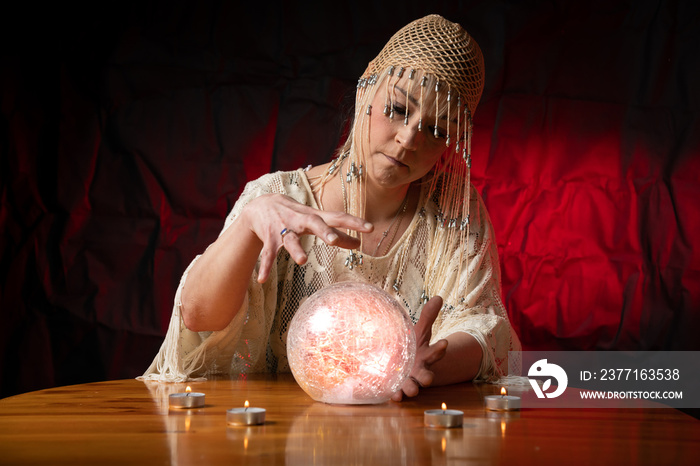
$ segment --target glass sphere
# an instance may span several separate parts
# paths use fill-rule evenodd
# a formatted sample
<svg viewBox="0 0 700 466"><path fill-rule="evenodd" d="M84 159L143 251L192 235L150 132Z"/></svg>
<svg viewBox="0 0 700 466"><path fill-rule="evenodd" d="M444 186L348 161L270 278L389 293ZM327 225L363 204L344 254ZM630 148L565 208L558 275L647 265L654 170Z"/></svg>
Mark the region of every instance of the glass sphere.
<svg viewBox="0 0 700 466"><path fill-rule="evenodd" d="M409 375L414 362L416 346L415 334L411 320L402 305L385 291L371 284L352 282L340 282L321 289L308 298L300 307L290 323L287 340L287 355L291 370L298 384L313 400L335 404L374 404L386 402L398 390Z"/></svg>

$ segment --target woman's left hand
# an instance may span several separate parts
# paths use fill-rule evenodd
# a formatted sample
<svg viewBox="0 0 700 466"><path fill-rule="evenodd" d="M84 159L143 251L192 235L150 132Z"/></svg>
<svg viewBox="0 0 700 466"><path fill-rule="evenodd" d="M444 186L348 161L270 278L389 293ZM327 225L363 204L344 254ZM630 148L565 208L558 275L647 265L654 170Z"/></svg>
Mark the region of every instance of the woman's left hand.
<svg viewBox="0 0 700 466"><path fill-rule="evenodd" d="M420 388L428 387L433 383L434 374L430 367L445 356L448 342L444 339L440 340L431 346L432 326L442 306L442 298L438 296L432 298L425 304L420 317L415 327L416 339L416 354L414 364L409 377L404 383L401 389L392 396L392 400L397 401L401 401L404 395L411 397L416 396L419 392Z"/></svg>

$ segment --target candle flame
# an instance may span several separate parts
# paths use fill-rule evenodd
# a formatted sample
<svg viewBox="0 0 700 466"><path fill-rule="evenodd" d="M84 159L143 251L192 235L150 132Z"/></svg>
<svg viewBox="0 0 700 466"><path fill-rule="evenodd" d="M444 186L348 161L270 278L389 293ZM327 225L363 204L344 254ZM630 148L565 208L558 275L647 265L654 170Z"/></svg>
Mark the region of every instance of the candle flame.
<svg viewBox="0 0 700 466"><path fill-rule="evenodd" d="M244 404L244 408L247 408L245 409L249 408L249 402L247 399Z"/></svg>
<svg viewBox="0 0 700 466"><path fill-rule="evenodd" d="M501 395L503 396L507 395L507 391L505 387L502 387L501 390Z"/></svg>
<svg viewBox="0 0 700 466"><path fill-rule="evenodd" d="M185 390L185 392L190 393L192 390L190 386L187 386Z"/></svg>
<svg viewBox="0 0 700 466"><path fill-rule="evenodd" d="M442 403L442 405L441 406L443 411L445 411L447 409L446 404L447 403Z"/></svg>

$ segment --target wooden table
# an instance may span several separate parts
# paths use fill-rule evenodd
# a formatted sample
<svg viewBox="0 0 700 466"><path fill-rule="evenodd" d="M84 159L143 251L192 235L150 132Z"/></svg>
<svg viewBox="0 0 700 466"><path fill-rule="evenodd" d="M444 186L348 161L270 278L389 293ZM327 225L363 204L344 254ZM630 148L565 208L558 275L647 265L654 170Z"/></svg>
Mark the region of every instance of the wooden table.
<svg viewBox="0 0 700 466"><path fill-rule="evenodd" d="M263 464L317 465L355 464L363 465L486 464L654 464L697 464L700 460L700 421L675 409L527 409L507 415L485 411L482 396L495 393L499 387L472 383L426 389L417 397L401 403L389 402L381 405L335 406L312 401L289 376L191 382L192 390L206 393L206 406L191 410L168 410L168 393L183 392L186 384L162 384L128 380L101 382L42 390L0 400L0 464L126 464L170 465ZM426 428L423 424L423 411L439 407L442 402L465 412L464 427L453 429ZM226 425L226 409L243 405L244 401L267 409L267 421L263 426L235 427Z"/></svg>

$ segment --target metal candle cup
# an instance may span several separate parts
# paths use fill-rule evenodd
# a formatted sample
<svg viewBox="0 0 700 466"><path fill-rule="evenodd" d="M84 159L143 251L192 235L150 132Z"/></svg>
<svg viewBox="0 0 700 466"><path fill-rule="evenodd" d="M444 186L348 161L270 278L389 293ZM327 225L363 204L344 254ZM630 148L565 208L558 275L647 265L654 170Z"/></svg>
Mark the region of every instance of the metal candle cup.
<svg viewBox="0 0 700 466"><path fill-rule="evenodd" d="M204 406L205 402L205 393L189 392L183 393L175 393L169 395L169 406L172 408L182 408L186 409L193 408L198 408Z"/></svg>
<svg viewBox="0 0 700 466"><path fill-rule="evenodd" d="M248 401L245 402L245 407L241 408L234 408L227 410L226 417L228 424L235 425L257 425L264 424L266 411L264 408L248 407Z"/></svg>
<svg viewBox="0 0 700 466"><path fill-rule="evenodd" d="M486 396L484 399L486 408L495 411L505 411L520 410L521 404L521 398L517 396L509 396L504 388L501 389L501 395L496 395Z"/></svg>
<svg viewBox="0 0 700 466"><path fill-rule="evenodd" d="M463 412L458 410L450 410L446 409L446 406L443 402L442 409L425 410L424 415L424 424L429 427L438 427L449 428L462 426L463 422Z"/></svg>

